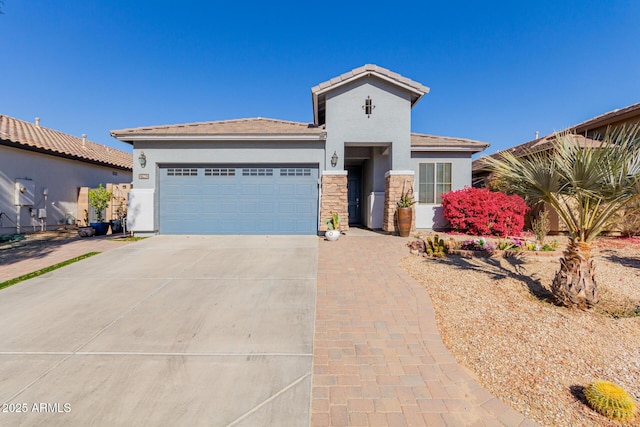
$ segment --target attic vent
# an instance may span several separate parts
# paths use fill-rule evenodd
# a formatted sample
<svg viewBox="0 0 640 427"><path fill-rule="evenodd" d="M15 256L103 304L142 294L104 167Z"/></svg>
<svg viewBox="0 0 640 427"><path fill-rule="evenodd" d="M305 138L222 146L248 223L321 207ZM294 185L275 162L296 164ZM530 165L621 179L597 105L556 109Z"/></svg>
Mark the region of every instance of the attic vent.
<svg viewBox="0 0 640 427"><path fill-rule="evenodd" d="M375 105L372 105L372 101L369 95L365 101L365 103L362 107L364 111L368 118L369 118L372 113L372 112L375 107Z"/></svg>

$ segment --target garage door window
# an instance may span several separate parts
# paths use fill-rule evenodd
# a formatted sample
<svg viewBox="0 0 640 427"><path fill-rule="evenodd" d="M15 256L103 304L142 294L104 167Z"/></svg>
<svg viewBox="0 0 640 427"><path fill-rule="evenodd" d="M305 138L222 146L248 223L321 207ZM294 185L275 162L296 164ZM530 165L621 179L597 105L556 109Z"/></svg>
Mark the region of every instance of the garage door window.
<svg viewBox="0 0 640 427"><path fill-rule="evenodd" d="M280 171L280 176L311 176L311 169L309 168L281 168Z"/></svg>
<svg viewBox="0 0 640 427"><path fill-rule="evenodd" d="M273 169L271 168L247 168L243 169L243 176L273 176Z"/></svg>
<svg viewBox="0 0 640 427"><path fill-rule="evenodd" d="M167 175L170 176L198 176L198 169L196 168L168 168L167 171Z"/></svg>
<svg viewBox="0 0 640 427"><path fill-rule="evenodd" d="M205 176L235 176L235 168L205 168L204 171Z"/></svg>

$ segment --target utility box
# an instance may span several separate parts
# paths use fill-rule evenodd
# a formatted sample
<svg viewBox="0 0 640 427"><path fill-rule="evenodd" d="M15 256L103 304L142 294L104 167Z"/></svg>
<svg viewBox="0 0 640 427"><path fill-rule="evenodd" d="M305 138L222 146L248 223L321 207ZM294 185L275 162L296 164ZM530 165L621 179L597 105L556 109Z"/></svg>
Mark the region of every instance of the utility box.
<svg viewBox="0 0 640 427"><path fill-rule="evenodd" d="M41 219L46 219L47 217L47 213L46 208L42 208L38 209L38 218Z"/></svg>
<svg viewBox="0 0 640 427"><path fill-rule="evenodd" d="M35 203L35 194L36 186L35 182L29 179L15 179L15 189L14 204L17 206L33 206Z"/></svg>

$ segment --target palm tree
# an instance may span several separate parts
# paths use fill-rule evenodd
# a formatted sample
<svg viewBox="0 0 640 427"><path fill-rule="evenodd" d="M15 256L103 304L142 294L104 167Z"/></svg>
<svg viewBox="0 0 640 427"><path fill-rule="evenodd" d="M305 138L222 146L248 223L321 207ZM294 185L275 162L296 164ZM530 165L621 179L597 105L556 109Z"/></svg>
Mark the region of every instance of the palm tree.
<svg viewBox="0 0 640 427"><path fill-rule="evenodd" d="M486 158L487 163L502 186L509 191L525 197L530 204L545 202L553 208L566 226L570 239L560 263L560 267L551 286L551 290L556 302L564 306L585 309L593 307L600 300L594 276L594 261L591 254L592 242L611 222L615 214L640 197L640 124L607 129L602 141L598 141L566 132L554 135L551 149L518 157L509 152L502 153L496 158Z"/></svg>

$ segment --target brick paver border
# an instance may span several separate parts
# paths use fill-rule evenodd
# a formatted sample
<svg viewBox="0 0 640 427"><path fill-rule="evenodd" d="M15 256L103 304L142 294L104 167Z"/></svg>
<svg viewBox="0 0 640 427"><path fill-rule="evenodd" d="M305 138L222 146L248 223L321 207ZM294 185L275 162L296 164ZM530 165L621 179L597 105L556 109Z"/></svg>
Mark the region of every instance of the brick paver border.
<svg viewBox="0 0 640 427"><path fill-rule="evenodd" d="M365 237L344 236L336 242L319 241L318 282L314 350L311 425L315 427L326 426L533 426L537 425L490 394L475 381L471 374L458 365L443 344L437 329L433 307L425 289L398 267L399 260L408 253L405 239L391 236L374 235Z"/></svg>

